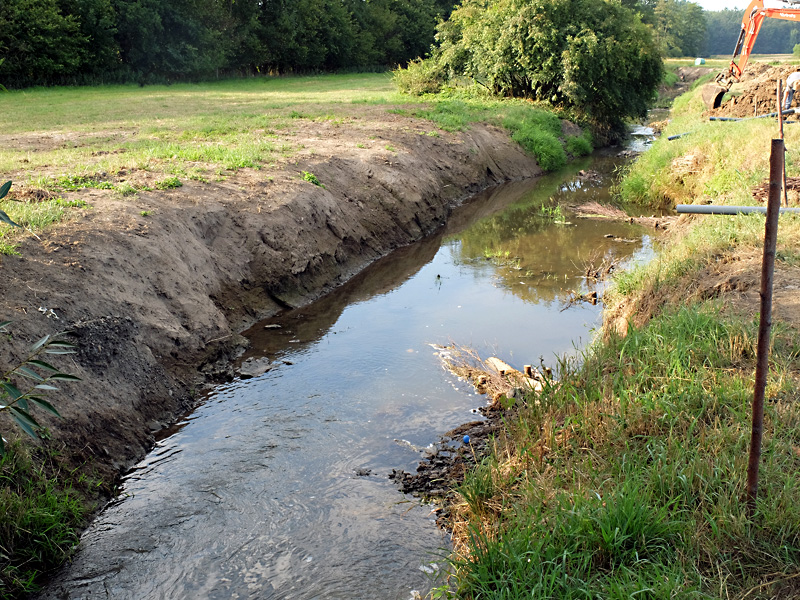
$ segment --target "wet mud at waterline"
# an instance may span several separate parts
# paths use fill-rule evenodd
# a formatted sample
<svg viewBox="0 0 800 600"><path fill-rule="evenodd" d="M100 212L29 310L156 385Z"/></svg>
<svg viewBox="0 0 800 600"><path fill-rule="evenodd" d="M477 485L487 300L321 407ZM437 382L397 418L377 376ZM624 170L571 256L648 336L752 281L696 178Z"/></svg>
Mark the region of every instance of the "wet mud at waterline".
<svg viewBox="0 0 800 600"><path fill-rule="evenodd" d="M394 471L414 472L422 459L437 451L440 435L470 421L483 421L478 410L487 400L442 367L439 347L455 342L473 347L482 354L497 353L512 364L555 362L555 355L577 352L588 342L601 319L601 304L571 301L576 295L603 294L603 280L587 276L592 264L613 263L619 268L651 255L655 230L624 219L594 218L569 207L608 205L608 184L621 159L605 155L573 165L569 171L488 190L453 213L444 229L373 264L339 289L302 308L285 310L245 332L250 344L232 381L220 385L123 479L120 497L105 509L86 532L72 564L54 579L39 598L384 598L405 600L427 593L443 568L448 546L447 534L437 527L435 508L399 492L389 475Z"/></svg>

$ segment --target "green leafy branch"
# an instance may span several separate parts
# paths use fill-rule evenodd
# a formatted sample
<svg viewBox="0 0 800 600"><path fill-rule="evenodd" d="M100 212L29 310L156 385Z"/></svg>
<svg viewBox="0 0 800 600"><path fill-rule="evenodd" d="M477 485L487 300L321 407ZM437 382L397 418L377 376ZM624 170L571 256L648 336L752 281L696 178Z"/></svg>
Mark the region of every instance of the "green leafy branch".
<svg viewBox="0 0 800 600"><path fill-rule="evenodd" d="M0 376L0 413L7 411L20 429L36 440L43 428L31 414L31 407L36 406L56 416L61 416L54 406L42 397L47 393L59 390L51 383L59 381L81 381L78 377L62 372L47 362L39 359L42 354L59 355L75 353L75 345L46 335L34 344L30 349L27 357L19 364ZM24 380L29 381L28 390L23 392L15 382ZM5 440L0 434L0 457L5 453ZM10 321L0 322L0 333L5 333Z"/></svg>

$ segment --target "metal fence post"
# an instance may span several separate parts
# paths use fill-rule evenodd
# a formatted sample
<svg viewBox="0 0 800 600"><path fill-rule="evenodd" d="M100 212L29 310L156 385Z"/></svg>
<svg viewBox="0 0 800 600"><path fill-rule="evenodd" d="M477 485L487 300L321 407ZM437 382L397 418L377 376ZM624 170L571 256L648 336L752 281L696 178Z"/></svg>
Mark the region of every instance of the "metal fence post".
<svg viewBox="0 0 800 600"><path fill-rule="evenodd" d="M755 511L759 479L759 470L763 432L763 421L765 390L767 381L770 338L772 319L772 295L775 257L785 152L783 139L772 139L770 162L770 179L765 232L760 294L760 320L757 347L757 359L754 395L752 410L752 423L751 442L747 476L747 504L748 514L752 517Z"/></svg>

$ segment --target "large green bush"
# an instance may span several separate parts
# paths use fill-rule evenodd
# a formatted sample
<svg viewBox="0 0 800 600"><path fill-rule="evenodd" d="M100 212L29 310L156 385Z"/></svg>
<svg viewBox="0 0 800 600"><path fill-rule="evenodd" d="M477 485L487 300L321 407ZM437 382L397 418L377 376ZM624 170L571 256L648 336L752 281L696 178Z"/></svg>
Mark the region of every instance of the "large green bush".
<svg viewBox="0 0 800 600"><path fill-rule="evenodd" d="M662 74L661 57L651 29L643 24L639 15L621 4L610 0L464 0L447 21L440 24L437 36L439 44L430 60L452 78L466 76L500 96L524 97L547 102L556 107L572 111L588 120L600 138L614 139L623 133L626 118L643 117L655 96ZM432 67L418 71L430 72Z"/></svg>

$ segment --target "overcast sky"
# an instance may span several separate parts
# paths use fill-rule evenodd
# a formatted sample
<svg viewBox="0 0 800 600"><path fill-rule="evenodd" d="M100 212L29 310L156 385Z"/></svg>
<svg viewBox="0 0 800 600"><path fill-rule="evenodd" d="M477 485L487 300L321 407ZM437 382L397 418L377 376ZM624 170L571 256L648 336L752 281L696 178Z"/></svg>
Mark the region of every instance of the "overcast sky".
<svg viewBox="0 0 800 600"><path fill-rule="evenodd" d="M724 0L691 0L697 4L698 4L707 10L724 10L727 8L731 8L735 10L744 10L750 2L750 0L736 0L733 2L727 2ZM774 6L779 5L779 3L768 1L766 1L767 6Z"/></svg>
<svg viewBox="0 0 800 600"><path fill-rule="evenodd" d="M693 0L707 11L718 11L726 9L726 8L740 10L744 10L750 2L744 1L735 2L730 2L723 0Z"/></svg>

